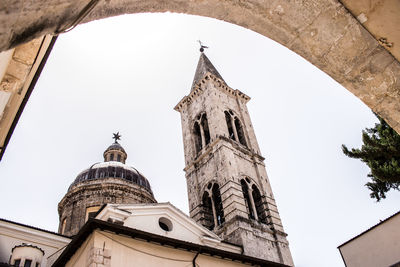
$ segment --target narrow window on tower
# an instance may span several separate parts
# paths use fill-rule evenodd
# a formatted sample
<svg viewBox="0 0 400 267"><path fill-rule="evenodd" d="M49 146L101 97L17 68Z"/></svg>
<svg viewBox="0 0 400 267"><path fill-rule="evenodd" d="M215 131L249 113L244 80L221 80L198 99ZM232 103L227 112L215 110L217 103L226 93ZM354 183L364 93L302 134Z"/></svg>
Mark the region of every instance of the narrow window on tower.
<svg viewBox="0 0 400 267"><path fill-rule="evenodd" d="M114 154L110 154L110 161L113 161L114 159Z"/></svg>
<svg viewBox="0 0 400 267"><path fill-rule="evenodd" d="M200 152L202 148L202 140L200 126L198 122L196 121L194 125L194 136L195 142L196 154Z"/></svg>
<svg viewBox="0 0 400 267"><path fill-rule="evenodd" d="M249 188L247 183L243 178L241 181L241 185L244 198L246 207L248 212L249 218L251 219L255 219L253 210L250 198L249 192Z"/></svg>
<svg viewBox="0 0 400 267"><path fill-rule="evenodd" d="M238 142L245 146L247 146L247 144L243 128L241 123L238 117L234 115L233 111L229 110L224 112L228 130L229 138Z"/></svg>
<svg viewBox="0 0 400 267"><path fill-rule="evenodd" d="M244 134L243 128L241 124L239 119L236 116L235 119L235 125L237 133L239 140L239 141L242 145L247 146L246 140Z"/></svg>
<svg viewBox="0 0 400 267"><path fill-rule="evenodd" d="M121 162L121 155L119 153L117 156L117 161L120 162Z"/></svg>
<svg viewBox="0 0 400 267"><path fill-rule="evenodd" d="M224 216L222 201L220 193L219 186L216 182L213 186L212 191L212 196L214 201L215 207L216 217L217 225L221 225L225 221Z"/></svg>
<svg viewBox="0 0 400 267"><path fill-rule="evenodd" d="M264 211L262 200L262 198L260 192L256 186L256 185L253 184L252 189L252 195L254 202L258 219L261 223L267 223L266 220L266 215Z"/></svg>
<svg viewBox="0 0 400 267"><path fill-rule="evenodd" d="M202 199L202 203L204 218L203 225L211 230L225 222L221 196L220 194L219 185L216 183L209 183L206 190L203 195Z"/></svg>
<svg viewBox="0 0 400 267"><path fill-rule="evenodd" d="M201 125L203 129L204 134L205 144L206 145L210 143L210 135L209 130L207 117L205 113L202 116L201 121Z"/></svg>
<svg viewBox="0 0 400 267"><path fill-rule="evenodd" d="M225 111L225 116L228 129L229 138L235 140L234 132L233 132L231 116L228 112L229 111Z"/></svg>
<svg viewBox="0 0 400 267"><path fill-rule="evenodd" d="M214 220L213 215L212 204L211 199L208 192L204 192L202 200L203 216L203 223L202 221L203 226L211 230L214 228Z"/></svg>

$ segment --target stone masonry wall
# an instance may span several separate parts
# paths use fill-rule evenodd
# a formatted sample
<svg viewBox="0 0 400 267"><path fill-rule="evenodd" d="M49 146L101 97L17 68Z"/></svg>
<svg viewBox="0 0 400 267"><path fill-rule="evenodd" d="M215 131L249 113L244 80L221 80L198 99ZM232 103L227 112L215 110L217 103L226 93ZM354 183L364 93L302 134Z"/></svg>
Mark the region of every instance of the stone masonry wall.
<svg viewBox="0 0 400 267"><path fill-rule="evenodd" d="M86 208L100 206L108 203L119 204L152 203L157 202L148 191L137 185L114 178L107 178L105 179L99 179L84 183L78 184L71 188L58 205L58 209L60 222L59 227L59 233L69 236L75 235L85 223L86 215ZM64 233L62 231L64 218L66 221Z"/></svg>
<svg viewBox="0 0 400 267"><path fill-rule="evenodd" d="M111 249L106 249L94 247L92 247L89 252L88 256L87 257L87 262L86 266L89 267L111 267Z"/></svg>

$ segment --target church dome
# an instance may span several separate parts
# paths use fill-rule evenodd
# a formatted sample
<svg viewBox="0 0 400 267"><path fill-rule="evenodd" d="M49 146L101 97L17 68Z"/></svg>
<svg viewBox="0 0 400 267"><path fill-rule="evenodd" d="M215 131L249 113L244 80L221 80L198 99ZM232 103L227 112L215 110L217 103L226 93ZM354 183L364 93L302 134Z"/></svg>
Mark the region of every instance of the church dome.
<svg viewBox="0 0 400 267"><path fill-rule="evenodd" d="M122 146L118 142L121 136L119 132L114 134L114 143L109 146L103 153L104 162L95 163L89 168L79 173L75 180L70 186L68 190L69 191L76 185L87 182L97 180L103 179L114 178L120 179L130 183L136 184L145 189L152 195L153 195L150 184L146 178L138 170L133 167L126 165L125 162L127 158L127 154Z"/></svg>
<svg viewBox="0 0 400 267"><path fill-rule="evenodd" d="M108 161L106 162L101 162L93 164L91 167L79 173L75 180L70 186L68 191L74 186L80 183L83 183L87 181L91 181L95 180L111 178L117 178L141 186L153 195L150 184L146 178L136 169L121 162L115 161Z"/></svg>
<svg viewBox="0 0 400 267"><path fill-rule="evenodd" d="M135 204L156 203L149 181L135 168L126 164L127 154L124 149L118 142L121 136L117 132L114 136L114 142L103 152L104 162L99 162L80 172L69 187L67 193L59 203L58 208L60 224L59 225L59 233L69 236L75 235L88 219L94 216L99 209L105 204Z"/></svg>

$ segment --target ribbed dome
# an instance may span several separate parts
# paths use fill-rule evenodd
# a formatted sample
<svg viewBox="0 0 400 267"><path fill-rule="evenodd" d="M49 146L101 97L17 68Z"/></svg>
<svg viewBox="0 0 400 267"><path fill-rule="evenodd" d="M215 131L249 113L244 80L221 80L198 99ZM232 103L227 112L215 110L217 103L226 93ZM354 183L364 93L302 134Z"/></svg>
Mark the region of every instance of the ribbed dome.
<svg viewBox="0 0 400 267"><path fill-rule="evenodd" d="M146 178L139 171L132 167L120 162L114 161L109 161L107 162L103 162L97 163L93 165L89 168L81 172L70 186L68 191L76 184L88 181L95 180L110 178L117 178L141 186L153 195L150 184Z"/></svg>

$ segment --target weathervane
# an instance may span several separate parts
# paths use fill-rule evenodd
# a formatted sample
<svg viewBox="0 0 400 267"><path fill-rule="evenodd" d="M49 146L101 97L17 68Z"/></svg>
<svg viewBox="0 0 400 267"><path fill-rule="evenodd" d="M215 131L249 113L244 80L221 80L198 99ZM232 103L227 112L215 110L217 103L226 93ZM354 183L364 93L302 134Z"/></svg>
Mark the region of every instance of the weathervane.
<svg viewBox="0 0 400 267"><path fill-rule="evenodd" d="M199 39L198 41L200 45L200 52L204 52L204 49L208 49L210 47L203 45L203 44Z"/></svg>
<svg viewBox="0 0 400 267"><path fill-rule="evenodd" d="M118 131L117 133L113 133L113 138L115 141L115 143L118 143L118 140L120 140L121 136Z"/></svg>

